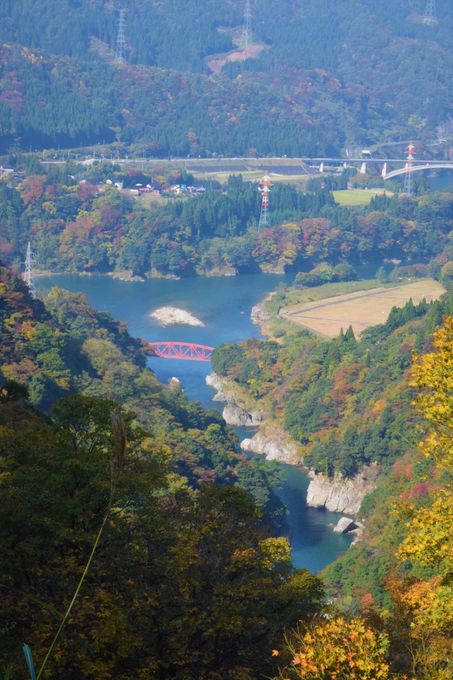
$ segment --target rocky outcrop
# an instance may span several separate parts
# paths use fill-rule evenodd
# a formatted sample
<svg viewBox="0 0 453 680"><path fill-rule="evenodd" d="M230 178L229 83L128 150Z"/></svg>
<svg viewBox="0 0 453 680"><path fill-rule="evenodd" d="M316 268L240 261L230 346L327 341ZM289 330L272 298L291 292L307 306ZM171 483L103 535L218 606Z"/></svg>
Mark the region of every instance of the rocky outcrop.
<svg viewBox="0 0 453 680"><path fill-rule="evenodd" d="M196 271L199 275L207 277L229 277L237 275L237 271L234 267L227 265L220 265L222 266L214 267L210 270L202 271Z"/></svg>
<svg viewBox="0 0 453 680"><path fill-rule="evenodd" d="M224 408L222 414L223 418L227 424L237 426L243 426L248 427L259 426L263 421L263 415L261 412L257 411L248 412L233 402L228 402Z"/></svg>
<svg viewBox="0 0 453 680"><path fill-rule="evenodd" d="M340 533L344 534L354 530L357 528L357 525L352 518L345 517L341 517L336 525L333 530L336 533Z"/></svg>
<svg viewBox="0 0 453 680"><path fill-rule="evenodd" d="M265 308L265 301L260 303L259 303L252 308L251 313L251 319L253 323L261 327L261 325L266 323L271 320L271 315Z"/></svg>
<svg viewBox="0 0 453 680"><path fill-rule="evenodd" d="M280 262L274 263L265 263L260 265L260 268L263 273L281 275L285 274L285 264Z"/></svg>
<svg viewBox="0 0 453 680"><path fill-rule="evenodd" d="M337 524L333 529L334 532L344 534L353 535L354 539L351 545L355 544L362 539L365 525L357 520L352 519L347 517L341 517Z"/></svg>
<svg viewBox="0 0 453 680"><path fill-rule="evenodd" d="M223 387L224 382L220 376L213 372L213 373L208 374L205 379L206 384L211 387L213 387L219 394Z"/></svg>
<svg viewBox="0 0 453 680"><path fill-rule="evenodd" d="M297 464L300 460L297 446L285 432L276 426L267 425L262 428L251 438L244 439L241 443L241 449L245 451L263 455L269 460L274 460L288 464Z"/></svg>
<svg viewBox="0 0 453 680"><path fill-rule="evenodd" d="M228 401L228 397L223 390L223 382L221 378L216 373L212 373L207 375L205 379L206 384L216 390L216 394L214 396L212 400L217 402L224 402Z"/></svg>
<svg viewBox="0 0 453 680"><path fill-rule="evenodd" d="M330 511L356 515L359 511L362 500L365 496L376 488L376 480L379 470L378 465L374 463L364 467L354 478L346 479L340 475L336 475L332 480L321 474L317 474L312 471L309 472L311 479L307 492L307 504L311 507L324 507Z"/></svg>
<svg viewBox="0 0 453 680"><path fill-rule="evenodd" d="M275 460L286 464L297 465L303 463L300 451L296 443L282 428L266 419L267 414L250 406L246 399L242 400L238 387L215 373L206 376L206 383L217 390L213 400L227 402L223 412L223 417L228 424L238 426L259 426L259 430L250 438L244 439L241 443L242 451L263 455L269 460ZM379 469L376 463L363 468L361 472L351 479L343 478L340 474L331 479L309 470L311 479L307 492L307 505L311 507L324 507L329 511L354 515L358 513L364 496L374 490Z"/></svg>
<svg viewBox="0 0 453 680"><path fill-rule="evenodd" d="M230 425L239 426L252 427L261 425L264 420L264 413L260 410L248 408L242 403L238 404L239 398L235 393L236 388L216 374L211 372L206 378L206 383L215 389L217 393L213 398L214 401L218 401L227 402L222 414L226 423Z"/></svg>
<svg viewBox="0 0 453 680"><path fill-rule="evenodd" d="M108 275L113 279L122 281L127 282L142 282L145 280L142 276L134 275L132 270L116 270Z"/></svg>
<svg viewBox="0 0 453 680"><path fill-rule="evenodd" d="M169 306L166 306L159 308L150 313L150 317L158 321L160 325L164 326L171 325L187 325L199 327L204 327L204 323L199 319L189 312L185 310Z"/></svg>

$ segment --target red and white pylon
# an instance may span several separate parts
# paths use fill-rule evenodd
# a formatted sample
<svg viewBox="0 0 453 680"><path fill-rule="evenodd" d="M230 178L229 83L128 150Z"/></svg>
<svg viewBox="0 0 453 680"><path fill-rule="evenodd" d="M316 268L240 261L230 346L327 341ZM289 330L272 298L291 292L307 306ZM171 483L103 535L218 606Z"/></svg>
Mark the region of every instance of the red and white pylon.
<svg viewBox="0 0 453 680"><path fill-rule="evenodd" d="M413 163L415 152L415 147L414 142L410 141L407 148L406 152L407 158L406 167L406 171L404 185L404 193L410 196L413 192L412 171Z"/></svg>
<svg viewBox="0 0 453 680"><path fill-rule="evenodd" d="M270 190L272 186L268 172L266 171L262 179L259 188L260 193L261 191L261 208L259 224L259 228L266 226L269 226L269 206Z"/></svg>

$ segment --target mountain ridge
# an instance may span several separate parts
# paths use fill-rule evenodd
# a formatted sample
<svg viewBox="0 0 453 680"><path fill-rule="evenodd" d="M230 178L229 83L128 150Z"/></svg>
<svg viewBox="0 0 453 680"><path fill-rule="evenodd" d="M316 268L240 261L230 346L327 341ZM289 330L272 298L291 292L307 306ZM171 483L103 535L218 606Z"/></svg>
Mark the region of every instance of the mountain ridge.
<svg viewBox="0 0 453 680"><path fill-rule="evenodd" d="M242 1L207 3L202 9L196 1L163 3L130 1L127 5L127 66L108 64L89 45L98 39L113 55L116 41L116 16L111 3L65 0L51 10L48 1L40 4L40 16L36 18L31 0L20 0L0 8L0 44L17 45L0 62L0 80L4 88L0 102L0 149L56 146L72 147L101 142L141 143L150 155L224 154L244 156L251 147L261 154L315 155L390 139L418 138L432 140L437 126L446 123L453 113L449 93L452 89L453 57L448 38L453 20L451 4L438 2L439 24L433 28L413 21L414 2L403 2L390 13L386 2L372 3L368 0L346 0L339 6L325 0L321 3L284 0L277 5L256 0L253 9L251 39L268 47L253 59L225 64L219 76L209 76L208 59L235 50L231 34L241 29L244 9ZM33 99L19 110L21 89L30 91ZM33 109L37 99L45 103L43 115ZM21 61L13 51L25 49L31 53ZM39 60L44 57L49 61L37 74ZM94 115L90 120L86 112L91 109Z"/></svg>

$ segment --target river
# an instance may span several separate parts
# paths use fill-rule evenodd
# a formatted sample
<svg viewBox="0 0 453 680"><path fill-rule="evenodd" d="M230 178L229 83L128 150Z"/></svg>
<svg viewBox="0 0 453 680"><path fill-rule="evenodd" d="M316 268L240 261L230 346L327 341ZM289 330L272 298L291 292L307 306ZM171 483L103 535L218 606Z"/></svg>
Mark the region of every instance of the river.
<svg viewBox="0 0 453 680"><path fill-rule="evenodd" d="M56 285L69 290L85 293L91 304L98 309L108 311L117 319L126 322L131 335L155 341L165 340L194 342L214 346L227 342L233 343L252 337L260 337L259 329L250 320L251 308L289 277L258 274L243 276L215 278L196 278L181 280L167 280L153 279L142 282L122 282L103 276L56 275L37 279L37 289L42 291ZM307 507L304 501L309 478L302 469L284 465L284 478L282 486L276 491L288 510L288 523L294 566L317 572L346 550L350 543L351 538L333 533L332 528L340 515ZM181 380L183 388L188 396L201 402L205 407L222 409L224 405L211 401L214 393L205 383L206 375L211 371L208 363L150 358L148 364L163 383L175 376ZM174 326L162 327L149 316L150 312L165 305L186 309L203 321L205 327ZM243 428L236 428L240 437L246 436Z"/></svg>

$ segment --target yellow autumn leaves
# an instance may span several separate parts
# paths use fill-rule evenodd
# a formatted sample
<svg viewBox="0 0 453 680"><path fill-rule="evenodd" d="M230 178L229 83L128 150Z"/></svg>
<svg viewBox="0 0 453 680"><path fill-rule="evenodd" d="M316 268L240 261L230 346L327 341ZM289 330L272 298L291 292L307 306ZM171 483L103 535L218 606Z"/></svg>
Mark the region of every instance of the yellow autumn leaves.
<svg viewBox="0 0 453 680"><path fill-rule="evenodd" d="M354 678L364 680L384 680L389 677L389 666L385 659L388 646L388 640L385 634L375 632L368 628L361 618L353 618L348 621L342 616L330 619L319 619L307 627L297 630L288 641L287 649L291 655L291 663L280 676L280 680L340 680L344 678Z"/></svg>
<svg viewBox="0 0 453 680"><path fill-rule="evenodd" d="M451 473L453 465L453 317L448 316L443 326L434 335L433 347L435 351L416 357L413 364L411 386L416 387L419 391L414 403L432 428L421 444L426 455L434 458L437 464L446 469Z"/></svg>

